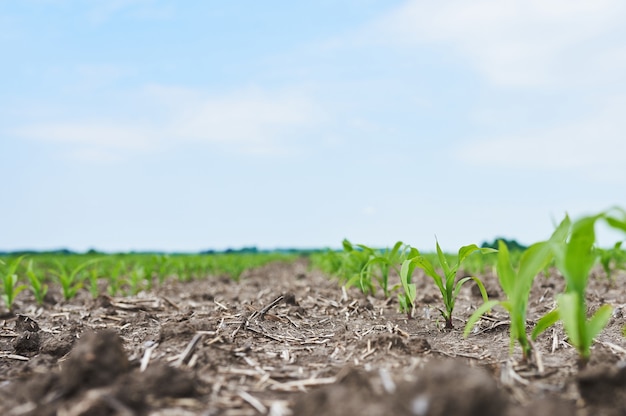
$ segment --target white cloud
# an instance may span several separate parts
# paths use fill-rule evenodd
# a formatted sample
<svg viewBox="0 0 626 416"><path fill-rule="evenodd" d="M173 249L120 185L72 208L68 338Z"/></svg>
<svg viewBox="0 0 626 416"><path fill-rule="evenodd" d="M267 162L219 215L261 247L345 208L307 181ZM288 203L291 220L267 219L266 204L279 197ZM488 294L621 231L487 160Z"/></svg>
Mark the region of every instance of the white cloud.
<svg viewBox="0 0 626 416"><path fill-rule="evenodd" d="M78 119L53 123L33 121L31 125L14 128L10 132L19 138L63 144L72 158L114 160L109 156L167 148L186 142L207 143L238 152L271 155L287 154L290 149L290 133L309 127L323 119L323 114L312 101L303 94L297 92L249 90L209 97L191 89L157 86L150 86L135 98L140 107L133 121L129 121L129 116L121 114L97 119Z"/></svg>
<svg viewBox="0 0 626 416"><path fill-rule="evenodd" d="M178 135L186 139L202 141L263 143L271 140L279 134L282 130L307 124L317 118L315 108L308 99L297 94L269 94L259 91L249 91L242 94L238 93L221 97L204 100L193 107L180 112L176 117L173 127Z"/></svg>
<svg viewBox="0 0 626 416"><path fill-rule="evenodd" d="M73 122L47 124L18 128L13 131L19 137L44 141L63 143L72 145L87 146L124 150L137 150L149 148L157 137L155 129L119 123L112 121L79 121Z"/></svg>
<svg viewBox="0 0 626 416"><path fill-rule="evenodd" d="M573 172L588 178L622 182L626 181L624 174L624 166L626 166L626 141L623 136L626 129L626 121L622 116L626 110L626 99L615 100L595 114L585 119L540 131L528 132L522 135L513 135L506 137L487 138L473 142L460 148L455 155L468 164L498 167Z"/></svg>
<svg viewBox="0 0 626 416"><path fill-rule="evenodd" d="M566 85L572 82L597 82L621 75L626 68L626 63L620 53L625 47L624 36L616 36L616 32L621 31L626 13L626 3L616 0L482 0L472 1L458 0L439 2L413 0L394 10L375 24L370 30L379 35L384 42L411 45L426 44L451 48L463 56L492 82L499 85L526 86Z"/></svg>
<svg viewBox="0 0 626 416"><path fill-rule="evenodd" d="M71 159L82 162L102 164L108 164L118 162L124 159L118 152L113 151L101 148L89 147L84 147L80 148L77 148L66 155Z"/></svg>

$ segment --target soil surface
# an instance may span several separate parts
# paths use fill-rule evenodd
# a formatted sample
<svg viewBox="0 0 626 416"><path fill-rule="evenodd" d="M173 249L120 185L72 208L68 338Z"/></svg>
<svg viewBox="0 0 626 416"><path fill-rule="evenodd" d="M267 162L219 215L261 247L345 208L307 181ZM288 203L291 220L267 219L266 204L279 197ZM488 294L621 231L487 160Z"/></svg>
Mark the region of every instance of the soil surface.
<svg viewBox="0 0 626 416"><path fill-rule="evenodd" d="M345 290L328 277L309 269L304 259L291 263L276 263L245 273L239 283L216 277L186 283L171 281L156 290L130 298L90 297L86 291L70 302L62 302L60 293L52 293L44 307L38 307L27 292L20 293L13 312L0 316L0 415L352 415L552 415L626 415L626 340L623 336L626 274L618 272L612 284L599 273L590 279L588 302L590 312L605 302L615 307L613 317L594 345L591 362L582 370L560 324L549 330L536 341L537 360L524 364L517 346L510 355L507 315L497 309L482 321L466 340L462 332L467 319L483 299L469 284L461 290L455 311L455 330L445 330L437 308L442 300L433 282L418 274L418 303L413 319L400 312L395 298L367 297L354 288ZM529 327L554 305L555 295L563 290L563 280L557 275L537 277L529 306ZM482 278L494 298L501 296L496 279L489 273Z"/></svg>

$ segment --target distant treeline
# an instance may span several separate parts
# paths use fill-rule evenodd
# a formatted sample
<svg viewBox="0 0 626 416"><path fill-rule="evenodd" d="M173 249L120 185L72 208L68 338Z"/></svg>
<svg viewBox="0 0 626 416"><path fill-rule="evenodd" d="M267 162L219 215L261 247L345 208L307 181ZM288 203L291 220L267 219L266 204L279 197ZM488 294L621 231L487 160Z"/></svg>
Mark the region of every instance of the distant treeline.
<svg viewBox="0 0 626 416"><path fill-rule="evenodd" d="M306 256L312 254L328 251L328 248L313 248L309 249L293 248L261 249L254 246L239 248L230 248L223 250L219 250L209 249L196 252L147 251L107 252L91 249L84 252L66 249L50 250L30 250L0 251L0 256L44 255L54 255L58 256L71 255L88 255L92 256L99 255L125 254L164 255L187 255L198 254L202 255L223 254L266 254L270 253L293 254ZM506 243L509 250L524 250L528 247L513 239L497 238L491 242L485 241L480 245L483 247L497 248L499 239ZM340 248L334 251L341 251Z"/></svg>
<svg viewBox="0 0 626 416"><path fill-rule="evenodd" d="M289 248L267 249L260 249L253 246L251 247L245 247L236 249L230 248L223 250L216 250L210 249L197 252L181 252L159 251L139 251L117 252L107 252L91 249L84 252L66 249L48 250L27 250L5 251L0 251L0 256L44 255L54 255L58 256L71 255L99 255L122 254L166 255L181 255L198 254L202 255L223 254L266 254L270 253L291 254L296 254L305 255L325 251L325 249L307 249Z"/></svg>
<svg viewBox="0 0 626 416"><path fill-rule="evenodd" d="M509 239L498 237L491 242L484 241L480 246L484 248L489 248L498 249L498 241L502 241L506 244L508 249L511 251L519 250L522 251L526 250L529 246L524 245L513 239Z"/></svg>

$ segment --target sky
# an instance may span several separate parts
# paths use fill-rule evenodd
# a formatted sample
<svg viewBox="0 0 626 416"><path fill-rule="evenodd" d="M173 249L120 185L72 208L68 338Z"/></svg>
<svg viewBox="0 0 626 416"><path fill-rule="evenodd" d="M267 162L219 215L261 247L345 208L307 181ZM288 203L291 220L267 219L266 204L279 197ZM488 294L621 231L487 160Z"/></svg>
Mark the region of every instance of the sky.
<svg viewBox="0 0 626 416"><path fill-rule="evenodd" d="M446 250L503 236L527 244L546 239L565 213L577 217L626 204L626 1L618 0L489 0L407 1L387 0L251 1L221 2L198 0L23 0L0 2L0 174L4 184L0 206L0 250L57 249L118 251L139 250L194 251L255 246L266 249L340 247L342 239L385 248L399 240L423 250L434 250L435 237ZM600 232L607 244L624 237Z"/></svg>

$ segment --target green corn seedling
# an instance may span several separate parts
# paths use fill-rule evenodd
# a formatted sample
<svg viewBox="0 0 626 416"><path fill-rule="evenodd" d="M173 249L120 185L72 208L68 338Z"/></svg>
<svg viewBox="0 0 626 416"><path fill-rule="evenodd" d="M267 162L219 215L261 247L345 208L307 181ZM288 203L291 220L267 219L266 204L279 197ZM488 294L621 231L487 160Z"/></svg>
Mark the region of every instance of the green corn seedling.
<svg viewBox="0 0 626 416"><path fill-rule="evenodd" d="M33 262L31 258L28 264L26 273L30 283L30 289L39 305L43 304L45 296L48 290L48 285L45 284L40 277L33 269Z"/></svg>
<svg viewBox="0 0 626 416"><path fill-rule="evenodd" d="M112 296L116 296L120 290L123 284L124 280L122 273L125 272L126 264L124 260L118 260L115 264L110 273L108 277L108 281L107 290L108 294Z"/></svg>
<svg viewBox="0 0 626 416"><path fill-rule="evenodd" d="M409 319L413 317L415 305L415 300L417 296L416 287L415 283L412 283L412 277L414 270L417 265L415 262L408 261L404 261L401 266L400 275L401 284L403 292L398 294L398 300L401 312L406 312ZM419 256L419 252L415 248L411 248L408 257L411 258Z"/></svg>
<svg viewBox="0 0 626 416"><path fill-rule="evenodd" d="M338 276L343 264L343 260L344 258L343 254L333 250L328 249L321 253L314 253L310 256L311 266L312 268L317 269L330 276Z"/></svg>
<svg viewBox="0 0 626 416"><path fill-rule="evenodd" d="M467 337L473 327L483 315L496 306L500 306L508 312L510 317L510 354L513 350L516 341L521 345L524 361L532 356L532 345L528 338L526 331L526 321L528 300L534 279L551 261L553 257L551 242L565 241L570 225L570 219L566 217L552 235L550 240L533 244L524 251L518 263L518 269L514 269L507 245L501 239L498 243L498 251L496 268L500 284L507 298L505 301L491 300L486 302L475 311L469 319L465 327L464 336Z"/></svg>
<svg viewBox="0 0 626 416"><path fill-rule="evenodd" d="M585 217L572 224L568 241L562 243L552 242L557 267L563 275L566 281L566 291L557 297L557 308L540 319L537 324L532 334L533 339L557 321L561 320L570 342L578 350L581 366L585 366L590 357L592 344L597 335L604 329L612 314L612 308L609 304L602 306L588 319L585 295L589 274L597 259L597 252L594 248L595 240L595 225L598 220L603 219L612 227L626 231L626 214L622 220L603 212L597 215Z"/></svg>
<svg viewBox="0 0 626 416"><path fill-rule="evenodd" d="M189 269L190 269L189 264L182 258L177 258L175 261L175 273L179 281L185 282L192 280L192 276Z"/></svg>
<svg viewBox="0 0 626 416"><path fill-rule="evenodd" d="M377 252L371 248L364 245L358 245L363 251L369 255L369 259L362 268L360 274L360 283L361 287L374 288L372 276L376 280L383 291L385 298L388 298L390 293L389 282L390 271L394 270L399 274L399 267L407 256L406 255L409 248L400 241L398 241L391 250L387 249L381 252Z"/></svg>
<svg viewBox="0 0 626 416"><path fill-rule="evenodd" d="M445 329L454 329L452 320L452 316L457 297L463 285L472 279L478 286L484 301L488 301L487 294L483 284L477 277L472 276L464 277L455 282L458 269L466 258L471 254L475 252L486 253L492 253L498 251L490 248L480 248L474 244L461 247L458 252L456 263L452 266L450 266L438 242L436 243L437 257L443 274L439 274L431 262L425 257L421 255L416 251L417 256L410 258L403 263L403 267L407 272L411 272L416 268L404 263L411 262L423 270L427 276L431 277L437 286L443 298L444 308L439 310L445 321ZM411 274L407 274L402 280L409 281Z"/></svg>
<svg viewBox="0 0 626 416"><path fill-rule="evenodd" d="M157 280L159 285L163 285L168 275L168 271L170 266L170 257L167 255L159 255L155 257L155 266L157 274Z"/></svg>
<svg viewBox="0 0 626 416"><path fill-rule="evenodd" d="M89 282L89 291L91 295L92 298L95 299L99 296L100 292L99 285L99 272L96 268L92 268L94 269L91 269L88 276Z"/></svg>
<svg viewBox="0 0 626 416"><path fill-rule="evenodd" d="M342 245L344 250L342 263L338 274L340 279L347 287L358 286L364 294L375 294L375 287L368 275L363 275L362 272L371 258L376 255L374 250L364 245L357 245L356 249L349 240L344 239Z"/></svg>
<svg viewBox="0 0 626 416"><path fill-rule="evenodd" d="M78 276L81 271L90 265L100 260L98 259L92 259L83 262L69 271L66 265L57 260L56 262L57 270L51 271L57 278L61 286L64 299L67 300L72 299L83 286L83 282Z"/></svg>
<svg viewBox="0 0 626 416"><path fill-rule="evenodd" d="M626 269L626 254L621 247L623 243L622 241L617 241L611 249L605 249L597 248L599 255L599 260L606 275L608 280L612 282L612 275L615 270L622 269Z"/></svg>
<svg viewBox="0 0 626 416"><path fill-rule="evenodd" d="M0 274L0 278L2 278L2 285L3 289L2 298L7 307L11 310L16 297L22 290L26 289L26 285L19 285L18 275L16 273L18 267L24 256L21 256L9 262L4 271ZM5 265L5 263L0 260L0 264Z"/></svg>
<svg viewBox="0 0 626 416"><path fill-rule="evenodd" d="M129 288L129 295L135 295L140 292L143 288L146 274L143 266L136 265L131 271L130 276L128 280Z"/></svg>

